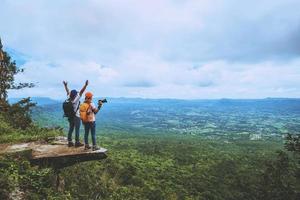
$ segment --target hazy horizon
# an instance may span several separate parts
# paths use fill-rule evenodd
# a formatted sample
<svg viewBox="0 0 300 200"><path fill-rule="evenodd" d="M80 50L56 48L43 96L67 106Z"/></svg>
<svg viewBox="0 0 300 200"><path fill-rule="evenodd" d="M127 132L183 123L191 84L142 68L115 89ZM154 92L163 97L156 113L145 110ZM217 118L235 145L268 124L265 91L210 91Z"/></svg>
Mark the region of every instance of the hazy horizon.
<svg viewBox="0 0 300 200"><path fill-rule="evenodd" d="M213 100L269 100L267 99L274 100L282 100L280 99L287 100L299 100L300 98L284 97L274 97L256 98L225 98L227 97L221 98L198 98L193 99L175 98L153 98L135 97L107 97L95 96L94 99L99 99L103 98L112 99L132 99L151 100L178 100L191 101L195 101L200 100L198 101ZM35 98L48 99L57 101L61 101L67 99L65 98L55 98L43 96L32 96L29 98ZM25 97L10 97L8 98L9 100L14 99L18 99L27 98ZM82 98L84 98L83 96Z"/></svg>

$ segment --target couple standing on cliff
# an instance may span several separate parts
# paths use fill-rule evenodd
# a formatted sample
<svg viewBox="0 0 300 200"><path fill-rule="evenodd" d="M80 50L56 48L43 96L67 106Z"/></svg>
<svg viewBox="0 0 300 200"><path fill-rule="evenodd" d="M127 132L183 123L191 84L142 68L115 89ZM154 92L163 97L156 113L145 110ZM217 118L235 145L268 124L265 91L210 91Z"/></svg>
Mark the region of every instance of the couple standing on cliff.
<svg viewBox="0 0 300 200"><path fill-rule="evenodd" d="M85 150L91 149L91 147L93 151L101 149L96 145L96 129L95 116L102 107L102 101L97 102L99 103L97 108L92 101L93 95L91 92L85 92L85 98L84 103L80 104L80 99L87 87L89 83L88 79L80 91L74 90L69 91L68 84L65 80L63 82L68 98L63 105L64 112L66 117L68 117L69 124L68 139L68 146L71 147L73 146L78 147L84 146ZM84 137L84 145L79 140L79 136L81 121L83 122L85 132ZM92 140L92 147L89 144L88 140L89 132L91 132ZM75 145L72 140L72 135L75 128Z"/></svg>

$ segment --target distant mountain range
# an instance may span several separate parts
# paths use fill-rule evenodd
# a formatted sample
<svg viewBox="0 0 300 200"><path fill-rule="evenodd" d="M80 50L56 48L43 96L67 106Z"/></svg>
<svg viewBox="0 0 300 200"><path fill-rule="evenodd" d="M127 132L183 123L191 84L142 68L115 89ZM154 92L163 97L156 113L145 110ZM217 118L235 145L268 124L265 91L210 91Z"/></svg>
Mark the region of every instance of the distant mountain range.
<svg viewBox="0 0 300 200"><path fill-rule="evenodd" d="M42 97L31 97L31 100L36 103L40 106L47 105L55 104L60 102L62 101L51 99L52 98ZM9 98L9 103L13 103L12 104L17 102L21 100L23 98Z"/></svg>
<svg viewBox="0 0 300 200"><path fill-rule="evenodd" d="M196 103L196 102L201 103L213 103L211 102L220 103L235 103L239 102L240 103L261 102L265 102L292 101L299 101L300 99L298 98L276 98L254 99L231 99L227 98L217 99L204 99L194 100L172 99L158 99L136 98L129 98L122 97L118 98L107 98L108 102L119 103L181 103L185 102ZM61 103L65 100L63 99L59 100L55 100L47 97L31 97L32 101L36 103L39 106L49 105L54 104ZM23 98L9 98L9 102L11 103L15 103L21 100ZM94 99L95 103L98 99L103 99L95 97Z"/></svg>
<svg viewBox="0 0 300 200"><path fill-rule="evenodd" d="M208 139L222 139L230 141L235 140L281 140L286 133L298 133L300 129L300 99L277 98L255 99L230 99L200 100L159 99L125 98L111 98L107 98L108 103L103 106L97 116L97 130L103 133L160 133L174 133L199 135ZM37 102L39 106L34 108L32 114L33 119L42 126L51 127L61 126L67 129L68 124L63 117L62 100L54 100L47 98L40 98L34 97L33 101ZM99 98L94 98L93 102L96 103Z"/></svg>

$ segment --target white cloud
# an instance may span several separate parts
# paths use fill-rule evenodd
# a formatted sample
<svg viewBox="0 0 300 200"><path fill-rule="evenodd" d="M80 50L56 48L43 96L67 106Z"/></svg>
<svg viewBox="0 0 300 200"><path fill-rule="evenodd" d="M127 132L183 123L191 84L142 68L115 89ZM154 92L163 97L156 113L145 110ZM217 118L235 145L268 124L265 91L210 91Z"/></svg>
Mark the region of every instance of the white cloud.
<svg viewBox="0 0 300 200"><path fill-rule="evenodd" d="M116 97L123 96L157 98L220 98L224 97L239 98L286 97L284 96L295 97L300 96L300 59L294 60L284 64L273 62L265 62L254 64L235 63L224 61L215 61L207 63L197 67L190 67L192 63L169 63L150 56L149 57L142 54L132 53L125 57L120 66L102 66L96 62L76 63L66 62L61 65L53 66L52 64L33 62L29 62L24 66L26 69L25 73L18 76L18 80L23 81L30 81L38 83L38 87L22 91L11 91L10 96L17 96L21 94L31 96L50 96L54 98L62 98L64 95L62 80L68 80L70 87L79 90L86 79L90 79L90 85L88 89L92 91L98 96L109 96Z"/></svg>
<svg viewBox="0 0 300 200"><path fill-rule="evenodd" d="M213 0L163 0L145 1L141 0L81 1L77 0L53 1L14 1L0 0L0 5L4 7L0 14L0 32L4 45L27 56L29 60L23 66L26 70L24 74L18 76L18 81L38 82L38 87L26 90L10 92L10 96L48 96L59 98L64 95L62 80L68 80L71 87L79 89L87 78L92 82L89 89L102 96L126 96L190 98L220 98L224 97L245 98L254 98L270 96L295 97L299 96L299 55L300 49L298 43L300 13L297 9L300 5L299 1L293 0L272 1L268 0L259 1Z"/></svg>

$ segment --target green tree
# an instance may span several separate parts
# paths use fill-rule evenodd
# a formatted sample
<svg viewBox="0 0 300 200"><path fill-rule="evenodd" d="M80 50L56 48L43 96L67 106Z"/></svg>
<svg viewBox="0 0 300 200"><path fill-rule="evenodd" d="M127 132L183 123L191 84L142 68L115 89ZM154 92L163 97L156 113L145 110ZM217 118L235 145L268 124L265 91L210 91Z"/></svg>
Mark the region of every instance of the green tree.
<svg viewBox="0 0 300 200"><path fill-rule="evenodd" d="M287 150L295 153L299 155L300 155L300 134L287 134L286 138L285 147Z"/></svg>
<svg viewBox="0 0 300 200"><path fill-rule="evenodd" d="M20 68L17 67L15 61L12 61L11 58L8 53L3 50L3 46L0 37L0 101L4 102L7 101L7 93L9 89L20 89L28 87L34 87L34 83L20 83L16 84L15 81L15 75L19 73L24 71L24 69Z"/></svg>
<svg viewBox="0 0 300 200"><path fill-rule="evenodd" d="M8 122L14 122L10 125L15 128L18 128L25 129L32 125L32 120L30 114L31 108L35 106L36 104L31 102L30 98L24 98L18 102L9 106L9 108L6 113L6 118Z"/></svg>
<svg viewBox="0 0 300 200"><path fill-rule="evenodd" d="M7 96L8 90L12 89L16 89L29 88L34 87L34 83L21 83L15 84L15 75L24 71L24 69L17 67L15 61L12 61L8 53L3 50L3 46L0 37L0 110L7 122L11 124L13 127L18 128L24 129L30 126L32 121L30 117L30 108L34 106L35 104L31 102L30 98L23 99L15 104L9 105L7 100Z"/></svg>
<svg viewBox="0 0 300 200"><path fill-rule="evenodd" d="M262 190L261 195L262 199L272 199L274 200L289 199L291 200L298 199L299 195L299 190L298 192L299 185L296 168L293 164L287 153L283 151L279 151L277 154L277 160L269 161L265 163L266 166L260 180Z"/></svg>

